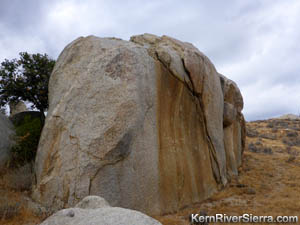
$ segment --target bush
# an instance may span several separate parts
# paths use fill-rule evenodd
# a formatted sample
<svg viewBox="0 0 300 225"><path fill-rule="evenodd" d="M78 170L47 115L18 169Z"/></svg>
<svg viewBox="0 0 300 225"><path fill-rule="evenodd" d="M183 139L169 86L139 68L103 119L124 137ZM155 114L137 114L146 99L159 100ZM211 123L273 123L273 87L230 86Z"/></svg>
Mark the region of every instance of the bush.
<svg viewBox="0 0 300 225"><path fill-rule="evenodd" d="M249 151L256 153L259 153L261 150L258 148L252 143L251 142L248 146Z"/></svg>
<svg viewBox="0 0 300 225"><path fill-rule="evenodd" d="M247 128L246 132L246 136L249 137L257 137L259 134L257 131L250 128Z"/></svg>
<svg viewBox="0 0 300 225"><path fill-rule="evenodd" d="M41 120L39 119L41 118L34 118L30 116L32 115L26 115L23 121L19 124L15 124L16 134L16 144L12 147L11 152L12 150L12 160L11 164L15 166L20 166L35 159L37 149L42 129L43 125Z"/></svg>
<svg viewBox="0 0 300 225"><path fill-rule="evenodd" d="M273 152L271 148L267 147L263 149L263 153L268 154L273 154Z"/></svg>
<svg viewBox="0 0 300 225"><path fill-rule="evenodd" d="M287 132L286 136L289 137L297 137L298 135L298 133L296 132L289 131L291 132Z"/></svg>

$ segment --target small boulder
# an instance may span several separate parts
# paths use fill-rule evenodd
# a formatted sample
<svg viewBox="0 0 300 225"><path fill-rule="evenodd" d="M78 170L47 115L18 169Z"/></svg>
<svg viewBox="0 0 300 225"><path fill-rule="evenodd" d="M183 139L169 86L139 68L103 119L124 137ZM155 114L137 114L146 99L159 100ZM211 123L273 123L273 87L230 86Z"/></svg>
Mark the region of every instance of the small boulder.
<svg viewBox="0 0 300 225"><path fill-rule="evenodd" d="M76 204L75 208L89 209L93 209L106 207L110 207L109 203L103 198L102 198L98 196L87 196L81 201L77 204Z"/></svg>
<svg viewBox="0 0 300 225"><path fill-rule="evenodd" d="M40 225L95 225L93 224L102 225L158 225L162 225L158 221L140 212L133 210L126 209L117 207L110 207L106 200L100 197L96 196L87 196L73 208L64 209L59 211L48 218Z"/></svg>
<svg viewBox="0 0 300 225"><path fill-rule="evenodd" d="M23 112L28 110L24 102L20 101L18 102L10 102L9 106L10 108L10 116L12 116L21 112Z"/></svg>
<svg viewBox="0 0 300 225"><path fill-rule="evenodd" d="M10 149L14 142L13 139L15 133L13 125L6 116L1 113L0 114L0 168L6 165L10 158Z"/></svg>

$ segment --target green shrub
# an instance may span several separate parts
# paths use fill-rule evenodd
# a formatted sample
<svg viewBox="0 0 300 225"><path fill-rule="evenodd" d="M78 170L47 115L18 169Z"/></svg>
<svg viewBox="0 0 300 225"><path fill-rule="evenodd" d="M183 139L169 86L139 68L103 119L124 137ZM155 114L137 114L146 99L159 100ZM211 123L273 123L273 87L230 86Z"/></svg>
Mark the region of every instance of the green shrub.
<svg viewBox="0 0 300 225"><path fill-rule="evenodd" d="M20 166L35 159L36 154L40 137L43 125L40 119L38 118L33 118L29 115L26 115L23 121L19 124L15 124L16 134L16 143L12 148L12 160L11 165L18 166Z"/></svg>

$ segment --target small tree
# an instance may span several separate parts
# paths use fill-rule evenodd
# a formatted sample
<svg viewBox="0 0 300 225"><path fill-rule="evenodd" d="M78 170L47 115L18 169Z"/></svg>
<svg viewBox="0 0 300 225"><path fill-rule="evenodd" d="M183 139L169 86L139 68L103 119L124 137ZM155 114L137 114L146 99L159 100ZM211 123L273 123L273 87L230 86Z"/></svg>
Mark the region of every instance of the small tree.
<svg viewBox="0 0 300 225"><path fill-rule="evenodd" d="M26 52L21 52L19 60L15 59L9 60L5 59L1 64L0 69L0 108L4 108L8 104L11 102L17 102L22 100L31 102L33 104L32 107L37 109L43 113L48 107L48 85L49 79L55 63L55 60L49 58L47 54L29 54Z"/></svg>

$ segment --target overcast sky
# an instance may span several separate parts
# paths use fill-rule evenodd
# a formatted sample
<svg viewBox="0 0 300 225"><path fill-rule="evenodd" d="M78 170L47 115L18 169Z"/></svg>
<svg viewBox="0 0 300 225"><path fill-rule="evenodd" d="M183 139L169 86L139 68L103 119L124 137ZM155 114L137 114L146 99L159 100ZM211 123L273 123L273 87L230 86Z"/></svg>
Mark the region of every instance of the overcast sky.
<svg viewBox="0 0 300 225"><path fill-rule="evenodd" d="M94 35L102 37L117 37L127 40L133 35L145 33L152 33L158 35L168 35L183 41L191 42L210 58L215 65L218 71L236 82L240 88L244 98L244 114L247 120L263 119L288 113L300 114L300 0L294 0L189 0L184 1L170 0L154 0L148 1L128 0L112 0L108 1L94 0L54 0L50 1L34 0L0 0L0 60L16 58L19 52L26 51L30 53L46 53L55 59L68 43L80 36Z"/></svg>

